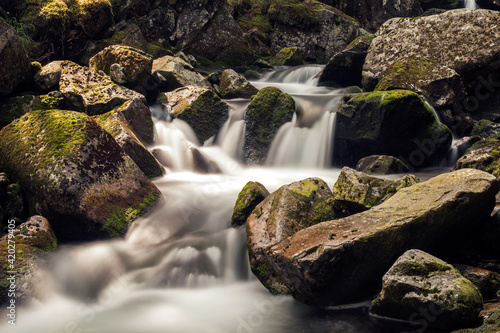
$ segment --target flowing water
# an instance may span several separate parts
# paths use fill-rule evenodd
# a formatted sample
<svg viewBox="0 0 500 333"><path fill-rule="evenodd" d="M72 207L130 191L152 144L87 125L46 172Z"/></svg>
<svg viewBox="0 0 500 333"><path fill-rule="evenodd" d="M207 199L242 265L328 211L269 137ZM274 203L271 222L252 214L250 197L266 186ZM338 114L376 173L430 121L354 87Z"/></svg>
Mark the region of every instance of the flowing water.
<svg viewBox="0 0 500 333"><path fill-rule="evenodd" d="M188 125L179 120L169 121L161 109L155 109L157 146L169 162L168 175L154 182L166 198L149 215L136 221L124 239L63 246L50 258L48 268L35 277L39 298L18 309L17 326L7 325L4 314L0 326L0 332L52 333L67 332L137 333L142 332L255 332L270 333L295 332L387 332L374 326L366 314L328 311L307 306L295 301L289 296L271 296L250 272L247 254L245 228L233 229L229 225L233 207L239 191L249 180L262 182L271 192L286 184L312 176L323 178L332 188L340 170L329 168L335 118L334 108L342 95L341 91L315 87L314 77L322 67L310 66L273 73L254 84L260 88L273 85L293 95L298 105L297 116L282 128L273 144L267 166L248 168L240 163L244 133L244 113L249 100L232 100L230 117L211 146L200 146ZM193 149L197 149L222 173L202 174L193 172Z"/></svg>
<svg viewBox="0 0 500 333"><path fill-rule="evenodd" d="M479 8L476 2L476 0L465 0L465 8L472 9L477 9Z"/></svg>

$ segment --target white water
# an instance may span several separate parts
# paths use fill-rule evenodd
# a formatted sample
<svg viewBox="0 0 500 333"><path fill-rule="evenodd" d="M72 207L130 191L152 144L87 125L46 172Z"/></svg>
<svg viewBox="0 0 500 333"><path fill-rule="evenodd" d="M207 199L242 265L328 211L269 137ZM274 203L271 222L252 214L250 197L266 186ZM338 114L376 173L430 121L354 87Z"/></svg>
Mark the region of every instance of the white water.
<svg viewBox="0 0 500 333"><path fill-rule="evenodd" d="M472 9L477 9L479 8L478 5L477 5L475 0L465 0L465 8Z"/></svg>

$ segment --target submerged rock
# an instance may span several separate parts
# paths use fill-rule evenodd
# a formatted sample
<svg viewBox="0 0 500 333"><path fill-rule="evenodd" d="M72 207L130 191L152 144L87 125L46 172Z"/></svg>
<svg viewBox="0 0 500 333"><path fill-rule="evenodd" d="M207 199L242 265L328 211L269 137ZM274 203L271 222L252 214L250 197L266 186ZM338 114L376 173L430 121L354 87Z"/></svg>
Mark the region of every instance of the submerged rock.
<svg viewBox="0 0 500 333"><path fill-rule="evenodd" d="M0 153L0 167L19 182L25 192L30 209L42 214L51 220L52 227L61 240L77 240L123 236L131 222L156 204L160 196L159 190L153 185L136 165L123 151L110 134L103 129L90 117L82 113L56 110L30 112L1 130Z"/></svg>
<svg viewBox="0 0 500 333"><path fill-rule="evenodd" d="M266 159L271 143L281 126L285 123L291 121L295 110L295 102L291 96L274 87L267 87L260 90L257 95L253 98L247 109L245 116L246 131L245 132L244 159L247 164L262 164Z"/></svg>
<svg viewBox="0 0 500 333"><path fill-rule="evenodd" d="M432 313L434 319L429 325L443 329L452 329L475 326L479 321L479 313L483 307L481 293L470 281L465 278L454 267L439 259L429 254L419 250L409 250L401 256L384 276L382 290L372 304L370 313L381 316L412 322L421 309L429 309L429 313Z"/></svg>
<svg viewBox="0 0 500 333"><path fill-rule="evenodd" d="M350 215L367 210L375 206L380 204L393 196L396 192L402 188L411 186L419 182L419 179L412 175L408 175L398 179L386 179L370 176L364 173L356 171L344 166L333 188L334 206L345 214Z"/></svg>
<svg viewBox="0 0 500 333"><path fill-rule="evenodd" d="M396 260L400 256L409 249L417 248L425 250L432 247L440 248L451 246L445 242L454 240L455 235L468 228L468 223L488 216L495 205L495 196L498 192L499 188L496 178L484 172L471 169L465 169L438 176L427 181L400 190L390 199L370 210L341 219L321 223L299 231L264 251L263 255L270 264L271 269L290 290L295 298L308 304L329 305L352 301L370 295L371 289ZM247 226L258 210L258 206L247 222Z"/></svg>
<svg viewBox="0 0 500 333"><path fill-rule="evenodd" d="M162 91L172 91L178 88L192 86L206 89L210 89L211 87L207 80L200 74L196 72L192 65L188 63L179 57L166 56L154 60L152 70L158 73L164 81L162 84Z"/></svg>
<svg viewBox="0 0 500 333"><path fill-rule="evenodd" d="M271 247L301 230L317 223L332 219L335 215L332 204L332 192L324 181L318 178L309 178L302 181L283 186L271 194L254 209L247 220L247 245L252 272L270 292L276 294L289 292L288 288L284 285L270 264L267 252Z"/></svg>
<svg viewBox="0 0 500 333"><path fill-rule="evenodd" d="M227 69L222 72L219 85L221 97L225 99L242 98L250 98L258 93L258 89L253 86L244 76L240 75L231 69Z"/></svg>
<svg viewBox="0 0 500 333"><path fill-rule="evenodd" d="M266 188L261 183L257 182L248 182L243 188L240 192L236 201L231 219L231 225L234 227L238 227L245 224L248 217L257 205L263 201L270 194Z"/></svg>
<svg viewBox="0 0 500 333"><path fill-rule="evenodd" d="M161 93L158 100L162 104L169 109L172 116L180 119L186 122L192 127L200 142L204 142L216 134L222 126L228 117L229 108L227 104L222 101L212 90L204 88L190 86L177 89L171 92Z"/></svg>
<svg viewBox="0 0 500 333"><path fill-rule="evenodd" d="M374 174L385 175L403 173L410 171L407 165L400 160L392 156L382 155L373 155L360 159L356 165L356 170L368 174Z"/></svg>
<svg viewBox="0 0 500 333"><path fill-rule="evenodd" d="M70 105L80 112L84 112L90 115L95 115L105 113L122 104L130 100L139 99L146 103L146 100L144 96L127 88L117 85L110 80L92 71L88 68L66 60L61 66L62 71L60 81L60 90L67 100Z"/></svg>
<svg viewBox="0 0 500 333"><path fill-rule="evenodd" d="M397 157L410 167L415 168L430 164L433 160L441 159L448 150L451 144L452 138L450 130L444 125L439 123L432 110L416 93L404 90L393 90L395 91L366 93L346 95L340 104L337 114L337 124L335 134L335 143L334 160L338 164L343 165L354 166L361 158L372 155L389 155Z"/></svg>

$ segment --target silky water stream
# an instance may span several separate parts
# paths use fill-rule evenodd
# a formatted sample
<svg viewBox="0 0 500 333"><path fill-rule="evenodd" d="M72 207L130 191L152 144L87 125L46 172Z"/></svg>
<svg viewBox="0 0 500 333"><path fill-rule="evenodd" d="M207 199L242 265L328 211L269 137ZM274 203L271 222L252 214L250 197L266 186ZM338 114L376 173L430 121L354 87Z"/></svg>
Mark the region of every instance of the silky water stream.
<svg viewBox="0 0 500 333"><path fill-rule="evenodd" d="M315 87L314 76L321 70L321 66L306 66L275 72L253 84L260 88L272 85L293 95L298 104L297 116L280 130L272 146L266 165L261 167L245 167L239 161L242 155L244 132L244 113L249 100L230 100L231 111L229 119L211 145L200 146L188 125L178 120L168 122L160 109L155 109L157 146L169 155L172 162L166 176L154 182L166 198L149 215L137 221L124 239L77 245L64 245L50 258L48 269L36 275L38 299L18 309L18 318L16 327L8 325L5 314L0 325L0 332L36 333L55 332L144 333L163 332L272 333L293 332L388 332L375 326L363 311L343 312L319 309L301 304L289 296L272 296L250 272L247 254L245 228L231 229L229 222L237 195L247 181L260 181L271 191L291 182L314 176L322 178L332 187L341 170L329 168L334 133L335 107L342 95L341 90ZM213 174L194 173L190 150L194 146L223 172Z"/></svg>

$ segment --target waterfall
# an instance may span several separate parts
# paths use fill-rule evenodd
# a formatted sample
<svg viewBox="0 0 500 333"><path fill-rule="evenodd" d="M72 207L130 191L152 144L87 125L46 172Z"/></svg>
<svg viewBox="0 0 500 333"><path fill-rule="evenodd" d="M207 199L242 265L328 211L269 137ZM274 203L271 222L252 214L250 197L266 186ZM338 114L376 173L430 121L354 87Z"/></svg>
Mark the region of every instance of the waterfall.
<svg viewBox="0 0 500 333"><path fill-rule="evenodd" d="M476 0L465 0L465 8L472 9L477 9L479 8L476 2Z"/></svg>

